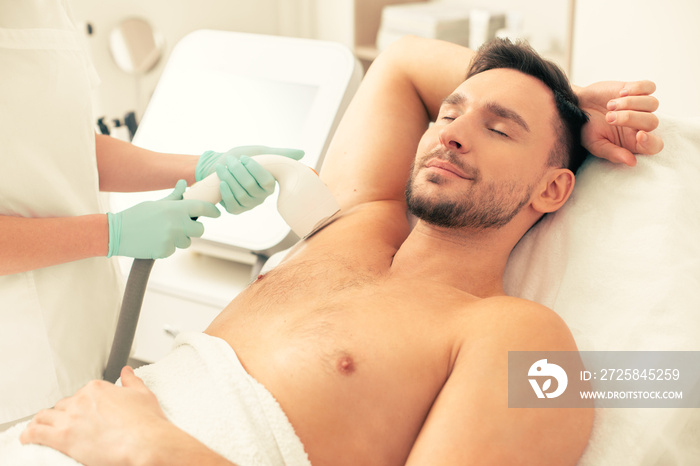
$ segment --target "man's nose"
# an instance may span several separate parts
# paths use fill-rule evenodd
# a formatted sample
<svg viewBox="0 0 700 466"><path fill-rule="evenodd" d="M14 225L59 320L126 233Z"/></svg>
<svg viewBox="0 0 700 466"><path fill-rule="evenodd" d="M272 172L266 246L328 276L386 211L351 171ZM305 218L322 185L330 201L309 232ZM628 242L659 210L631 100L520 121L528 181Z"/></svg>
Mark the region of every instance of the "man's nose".
<svg viewBox="0 0 700 466"><path fill-rule="evenodd" d="M461 116L441 128L439 135L439 140L444 147L457 152L468 152L471 146L470 143L468 125L466 119Z"/></svg>

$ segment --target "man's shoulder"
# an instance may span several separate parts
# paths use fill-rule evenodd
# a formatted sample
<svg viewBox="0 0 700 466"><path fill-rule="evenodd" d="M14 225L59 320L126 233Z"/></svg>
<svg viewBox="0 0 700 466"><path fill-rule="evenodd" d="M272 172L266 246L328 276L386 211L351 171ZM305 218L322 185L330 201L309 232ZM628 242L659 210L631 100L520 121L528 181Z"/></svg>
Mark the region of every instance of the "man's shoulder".
<svg viewBox="0 0 700 466"><path fill-rule="evenodd" d="M590 434L593 412L585 409L509 409L509 351L573 351L577 349L565 323L550 309L542 305L522 299L501 296L471 302L463 313L469 319L462 325L463 339L447 378L431 409L407 464L422 464L434 462L437 454L439 464L574 464L580 456ZM484 449L482 445L498 445L502 447Z"/></svg>
<svg viewBox="0 0 700 466"><path fill-rule="evenodd" d="M470 314L475 316L471 323L478 326L477 331L483 336L479 339L486 345L494 350L524 351L557 350L563 351L576 350L576 346L568 326L560 316L551 309L541 304L521 298L506 296L496 296L479 300L473 303ZM473 334L473 329L465 329L465 333ZM470 340L465 343L470 344Z"/></svg>
<svg viewBox="0 0 700 466"><path fill-rule="evenodd" d="M476 304L480 307L489 311L500 314L504 313L515 314L510 317L516 318L535 317L549 318L559 317L554 311L546 306L530 300L506 295L500 295L480 299Z"/></svg>

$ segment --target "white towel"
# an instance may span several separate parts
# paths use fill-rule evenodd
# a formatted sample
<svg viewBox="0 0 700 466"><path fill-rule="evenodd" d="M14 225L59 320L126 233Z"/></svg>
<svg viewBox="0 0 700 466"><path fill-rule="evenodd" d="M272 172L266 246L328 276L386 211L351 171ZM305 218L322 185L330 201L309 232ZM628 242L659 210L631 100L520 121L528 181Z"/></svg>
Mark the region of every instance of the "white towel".
<svg viewBox="0 0 700 466"><path fill-rule="evenodd" d="M240 466L255 465L272 465L311 466L302 444L278 403L268 391L245 371L231 347L221 339L198 333L185 333L177 337L175 350L158 363L140 368L136 372L156 395L165 413L172 422L218 453ZM17 439L25 424L12 428L0 436L0 465L27 465L74 466L78 463L54 450L36 445L22 446Z"/></svg>
<svg viewBox="0 0 700 466"><path fill-rule="evenodd" d="M581 351L698 351L700 345L700 119L679 119L663 116L657 132L663 136L666 148L655 156L638 156L636 167L619 166L591 157L579 171L573 196L559 212L546 218L522 239L512 254L505 275L505 286L508 294L536 301L553 309L567 322ZM579 465L594 466L700 464L700 409L631 409L609 408L596 410L593 435Z"/></svg>

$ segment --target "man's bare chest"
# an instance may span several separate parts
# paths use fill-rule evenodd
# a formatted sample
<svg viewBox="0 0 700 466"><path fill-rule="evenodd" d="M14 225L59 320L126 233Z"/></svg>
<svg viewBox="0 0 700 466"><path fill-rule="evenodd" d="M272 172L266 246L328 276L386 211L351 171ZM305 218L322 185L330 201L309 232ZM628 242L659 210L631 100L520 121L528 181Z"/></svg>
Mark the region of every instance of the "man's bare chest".
<svg viewBox="0 0 700 466"><path fill-rule="evenodd" d="M358 265L341 257L323 257L282 266L259 279L231 304L214 323L208 332L223 337L240 353L249 351L256 354L281 355L288 362L290 353L295 355L295 363L311 365L329 373L359 376L368 365L416 366L422 365L446 367L455 345L459 345L470 297L461 292L428 280L398 280L392 277L389 268L379 263Z"/></svg>
<svg viewBox="0 0 700 466"><path fill-rule="evenodd" d="M394 431L397 452L411 445L432 403L448 377L460 344L469 297L428 280L394 280L388 268L378 263L360 269L351 262L336 258L319 258L282 267L257 281L216 320L206 332L225 339L235 350L247 371L274 394L307 446L315 440L323 444L336 441L325 427L331 425L345 436L352 435L366 443L387 430Z"/></svg>

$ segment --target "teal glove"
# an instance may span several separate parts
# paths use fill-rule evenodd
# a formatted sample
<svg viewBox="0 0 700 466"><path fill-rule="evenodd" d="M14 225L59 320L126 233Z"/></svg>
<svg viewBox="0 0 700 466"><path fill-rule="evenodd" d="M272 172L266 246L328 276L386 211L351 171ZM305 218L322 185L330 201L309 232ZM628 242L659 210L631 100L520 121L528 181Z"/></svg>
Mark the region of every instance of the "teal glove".
<svg viewBox="0 0 700 466"><path fill-rule="evenodd" d="M297 160L302 159L304 151L293 149L277 148L262 146L240 146L223 153L208 151L201 155L195 171L195 179L199 181L215 171L221 180L220 188L222 199L221 203L229 213L238 214L248 210L262 203L268 196L274 192L275 181L271 174L249 156L268 154L282 155Z"/></svg>
<svg viewBox="0 0 700 466"><path fill-rule="evenodd" d="M205 227L194 219L203 216L216 218L221 214L214 204L197 200L181 200L186 187L186 180L180 180L171 194L159 201L146 201L116 214L108 213L109 235L109 251L107 257L122 256L144 259L157 259L169 256L178 248L187 248L191 243L191 237L201 237Z"/></svg>

